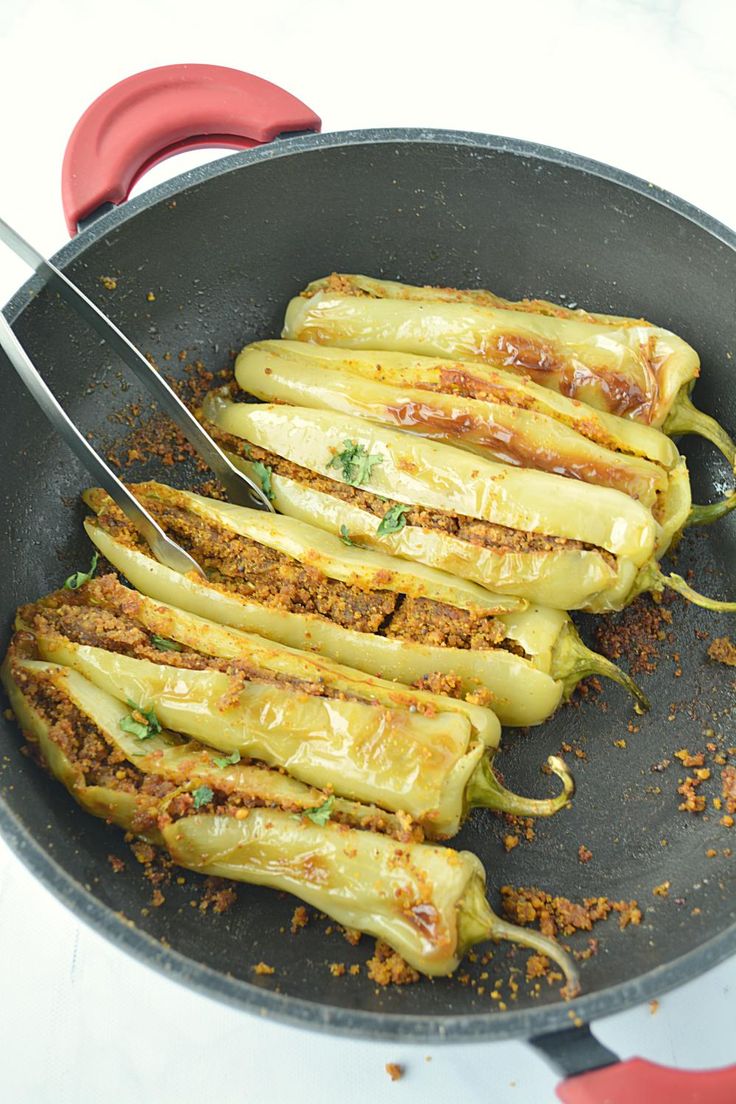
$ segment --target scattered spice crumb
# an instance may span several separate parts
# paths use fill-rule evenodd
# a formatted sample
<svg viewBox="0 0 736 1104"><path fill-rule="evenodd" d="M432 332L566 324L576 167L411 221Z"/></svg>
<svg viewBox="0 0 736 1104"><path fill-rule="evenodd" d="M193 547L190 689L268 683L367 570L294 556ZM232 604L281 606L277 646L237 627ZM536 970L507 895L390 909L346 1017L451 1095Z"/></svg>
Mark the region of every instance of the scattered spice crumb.
<svg viewBox="0 0 736 1104"><path fill-rule="evenodd" d="M165 902L165 896L159 888L154 888L150 902L153 907L158 908L162 906Z"/></svg>
<svg viewBox="0 0 736 1104"><path fill-rule="evenodd" d="M275 972L275 968L262 961L251 967L256 975L273 975Z"/></svg>
<svg viewBox="0 0 736 1104"><path fill-rule="evenodd" d="M701 752L695 754L691 754L688 749L682 749L674 752L674 757L678 759L686 768L703 767L705 761L704 754Z"/></svg>
<svg viewBox="0 0 736 1104"><path fill-rule="evenodd" d="M581 844L578 849L578 858L581 863L585 864L589 862L593 857L593 853L583 844Z"/></svg>
<svg viewBox="0 0 736 1104"><path fill-rule="evenodd" d="M503 838L503 844L506 851L509 852L517 847L520 841L518 835L512 834L506 834Z"/></svg>
<svg viewBox="0 0 736 1104"><path fill-rule="evenodd" d="M298 906L292 915L290 929L292 934L296 934L297 931L305 927L309 920L309 915L305 906Z"/></svg>
<svg viewBox="0 0 736 1104"><path fill-rule="evenodd" d="M627 743L626 739L622 738L613 741L613 746L623 749L627 748Z"/></svg>
<svg viewBox="0 0 736 1104"><path fill-rule="evenodd" d="M721 771L722 789L722 799L725 805L726 813L731 814L736 813L736 766L728 765Z"/></svg>
<svg viewBox="0 0 736 1104"><path fill-rule="evenodd" d="M663 897L667 897L669 894L669 890L671 885L670 881L666 881L654 887L652 891L655 896Z"/></svg>
<svg viewBox="0 0 736 1104"><path fill-rule="evenodd" d="M235 903L237 899L237 892L232 883L223 878L213 877L208 877L205 882L203 894L198 906L200 912L206 913L211 906L213 913L220 914L227 912Z"/></svg>
<svg viewBox="0 0 736 1104"><path fill-rule="evenodd" d="M604 919L613 911L619 914L619 928L640 924L643 915L636 901L611 901L605 896L585 898L582 903L573 902L564 897L554 896L535 887L513 887L501 886L502 908L505 916L513 922L523 925L536 923L543 934L554 937L558 934L570 935L579 930L591 930L594 923Z"/></svg>
<svg viewBox="0 0 736 1104"><path fill-rule="evenodd" d="M374 956L367 961L368 978L380 986L387 986L391 984L400 985L416 983L419 979L419 973L408 965L401 956L381 940L376 940Z"/></svg>
<svg viewBox="0 0 736 1104"><path fill-rule="evenodd" d="M152 302L156 300L156 296L154 292L150 291L149 291L146 296L147 301Z"/></svg>
<svg viewBox="0 0 736 1104"><path fill-rule="evenodd" d="M114 277L106 276L100 276L99 281L103 286L107 290L111 291L116 290L117 286L117 281Z"/></svg>
<svg viewBox="0 0 736 1104"><path fill-rule="evenodd" d="M599 650L610 659L617 660L625 655L630 658L630 670L632 675L655 672L660 655L658 644L667 640L667 628L672 622L672 611L668 608L676 599L674 594L667 593L657 602L649 595L641 595L616 619L602 618L594 631Z"/></svg>
<svg viewBox="0 0 736 1104"><path fill-rule="evenodd" d="M385 1065L386 1071L393 1082L400 1080L404 1075L404 1067L397 1063L390 1062Z"/></svg>
<svg viewBox="0 0 736 1104"><path fill-rule="evenodd" d="M656 999L649 1000L649 1009L651 1015L655 1015L658 1011L660 1006L660 1002Z"/></svg>
<svg viewBox="0 0 736 1104"><path fill-rule="evenodd" d="M333 977L342 977L346 972L346 967L344 963L335 963L329 963L329 971Z"/></svg>
<svg viewBox="0 0 736 1104"><path fill-rule="evenodd" d="M546 975L549 970L550 960L544 954L533 954L528 957L526 964L526 977L527 981Z"/></svg>
<svg viewBox="0 0 736 1104"><path fill-rule="evenodd" d="M706 802L705 797L696 793L696 787L700 786L700 781L697 777L688 776L677 788L677 793L685 798L678 806L679 810L694 813L702 812L705 808Z"/></svg>
<svg viewBox="0 0 736 1104"><path fill-rule="evenodd" d="M112 854L108 854L107 859L114 873L120 873L125 870L125 863L122 859Z"/></svg>
<svg viewBox="0 0 736 1104"><path fill-rule="evenodd" d="M707 649L708 656L715 661L728 666L736 667L736 647L728 636L715 638Z"/></svg>
<svg viewBox="0 0 736 1104"><path fill-rule="evenodd" d="M711 859L712 858L716 857L717 853L718 852L714 849L708 849L705 853L707 858Z"/></svg>

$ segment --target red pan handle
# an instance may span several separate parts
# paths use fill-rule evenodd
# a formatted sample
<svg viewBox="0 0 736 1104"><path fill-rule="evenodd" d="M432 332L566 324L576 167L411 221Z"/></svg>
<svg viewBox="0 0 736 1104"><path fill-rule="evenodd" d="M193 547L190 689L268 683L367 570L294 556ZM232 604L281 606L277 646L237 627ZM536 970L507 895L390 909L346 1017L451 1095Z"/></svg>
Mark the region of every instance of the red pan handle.
<svg viewBox="0 0 736 1104"><path fill-rule="evenodd" d="M638 1058L634 1058L569 1078L557 1087L556 1092L563 1104L637 1104L642 1101L648 1104L733 1104L736 1100L736 1065L716 1070L692 1071L675 1070Z"/></svg>
<svg viewBox="0 0 736 1104"><path fill-rule="evenodd" d="M181 151L209 147L242 149L267 142L287 131L320 131L321 120L304 103L274 84L259 77L230 68L196 64L180 64L151 69L125 79L101 95L78 120L67 146L62 167L62 200L69 233L76 235L79 223L105 203L120 204L127 198L134 184L152 166Z"/></svg>

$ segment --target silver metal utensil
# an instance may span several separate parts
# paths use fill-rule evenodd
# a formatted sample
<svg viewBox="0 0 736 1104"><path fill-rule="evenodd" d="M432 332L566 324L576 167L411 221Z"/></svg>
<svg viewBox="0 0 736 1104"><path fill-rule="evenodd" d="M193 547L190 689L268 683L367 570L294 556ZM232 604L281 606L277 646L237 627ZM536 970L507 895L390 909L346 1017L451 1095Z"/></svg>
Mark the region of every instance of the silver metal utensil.
<svg viewBox="0 0 736 1104"><path fill-rule="evenodd" d="M238 504L273 511L273 506L260 487L233 465L160 374L156 372L140 352L88 297L5 222L0 218L0 239L63 296L77 312L101 335L158 401L166 413L182 431L192 446L224 485L229 499ZM23 382L50 421L93 477L108 493L148 543L154 555L162 564L182 573L194 571L204 574L195 560L167 535L94 449L61 406L30 359L0 311L0 345Z"/></svg>

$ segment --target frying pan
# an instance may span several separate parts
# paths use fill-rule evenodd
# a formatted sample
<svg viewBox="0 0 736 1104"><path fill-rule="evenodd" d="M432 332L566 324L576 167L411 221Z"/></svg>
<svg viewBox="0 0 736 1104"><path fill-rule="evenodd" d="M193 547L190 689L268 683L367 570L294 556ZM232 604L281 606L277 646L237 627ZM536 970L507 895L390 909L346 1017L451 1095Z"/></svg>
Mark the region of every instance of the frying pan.
<svg viewBox="0 0 736 1104"><path fill-rule="evenodd" d="M376 130L319 135L319 119L293 96L253 76L207 66L173 66L132 77L104 94L79 121L65 154L62 197L72 239L53 259L139 346L173 371L180 369L179 354L218 370L247 341L277 335L287 300L312 278L338 269L413 282L489 287L509 298L533 295L646 318L679 333L699 351L704 367L696 399L732 432L736 427L734 386L736 235L684 201L632 176L562 151L495 136L432 130ZM484 992L455 978L378 991L366 976L333 979L325 968L337 949L318 922L288 935L293 900L253 887L241 887L235 909L219 917L189 907L195 875L167 888L165 908L147 909L151 888L136 869L114 874L106 856L124 850L120 834L78 811L62 788L21 755L15 725L0 719L0 828L19 858L72 910L128 952L205 994L278 1019L331 1032L410 1041L530 1038L570 1076L558 1092L564 1100L693 1099L701 1091L712 1101L736 1098L736 1070L678 1075L638 1061L622 1064L594 1039L585 1023L654 996L709 968L736 949L736 892L729 836L716 814L695 816L678 810L676 749L702 750L707 739L729 746L734 695L728 671L707 658L704 634L728 634L730 620L675 601L673 606L672 641L659 641L660 663L641 679L654 704L650 714L638 718L617 686L565 708L540 729L507 732L501 770L513 789L544 793L538 765L564 741L585 756L574 760L579 790L572 809L535 825L537 838L506 855L501 840L508 827L491 815L474 814L457 840L485 862L493 903L502 884L533 885L577 900L597 895L639 900L644 921L621 931L613 918L597 926L598 952L582 963L583 994L569 1006L547 985L536 998L524 983L503 1012ZM90 557L81 529L84 475L5 365L1 556L6 628L15 607L48 591ZM70 309L35 280L22 287L5 309L7 319L70 413L103 451L120 445L122 411L148 399ZM736 595L736 529L733 519L687 535L677 551L679 572L693 570L699 588L719 597ZM144 169L180 149L206 145L245 149L123 202ZM684 441L698 501L730 483L719 456L700 441ZM522 953L499 945L489 968L493 980L525 966ZM194 473L150 463L129 468L129 476L187 481ZM338 955L348 964L365 959L365 949L340 943ZM251 966L262 959L276 966L275 975L254 977ZM581 616L577 622L591 643L596 622ZM577 856L582 843L594 857L583 866ZM669 896L653 896L652 889L669 880ZM716 767L708 794L719 792Z"/></svg>

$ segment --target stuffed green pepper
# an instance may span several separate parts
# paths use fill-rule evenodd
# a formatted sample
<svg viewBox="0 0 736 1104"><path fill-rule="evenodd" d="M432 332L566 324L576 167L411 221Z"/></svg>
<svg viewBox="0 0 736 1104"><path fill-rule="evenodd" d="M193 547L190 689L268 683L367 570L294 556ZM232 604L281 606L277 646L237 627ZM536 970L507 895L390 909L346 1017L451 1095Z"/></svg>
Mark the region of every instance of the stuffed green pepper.
<svg viewBox="0 0 736 1104"><path fill-rule="evenodd" d="M94 488L83 496L94 513L84 524L97 549L141 592L191 612L308 651L316 651L340 663L386 678L490 705L503 725L531 725L543 722L587 674L608 676L626 687L644 707L647 703L637 686L617 666L584 646L566 612L528 605L523 600L496 595L471 582L357 545L346 531L339 537L296 518L253 510L149 482L130 488L163 529L194 556L207 573L207 580L174 572L157 562L146 544L105 492Z"/></svg>
<svg viewBox="0 0 736 1104"><path fill-rule="evenodd" d="M163 848L178 865L199 872L289 892L344 925L383 939L414 968L430 976L452 973L469 947L487 940L511 940L552 958L564 971L570 996L579 990L576 968L570 958L555 941L502 920L492 912L485 895L485 871L474 854L422 842L421 832L402 818L316 790L274 770L221 757L162 728L141 741L121 714L120 702L72 669L31 658L27 639L19 636L11 647L1 672L16 717L34 751L83 809Z"/></svg>

